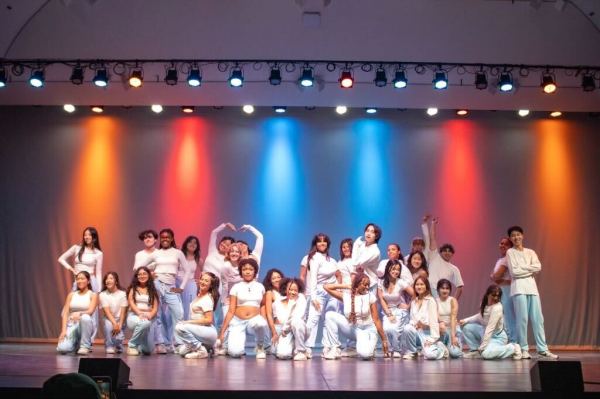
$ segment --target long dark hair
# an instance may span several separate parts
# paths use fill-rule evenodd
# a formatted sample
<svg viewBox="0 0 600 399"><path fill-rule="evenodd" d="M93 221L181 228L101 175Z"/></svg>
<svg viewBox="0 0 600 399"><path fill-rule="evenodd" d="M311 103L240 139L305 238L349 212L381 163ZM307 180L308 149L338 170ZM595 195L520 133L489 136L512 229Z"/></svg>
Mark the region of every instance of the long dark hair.
<svg viewBox="0 0 600 399"><path fill-rule="evenodd" d="M498 300L501 301L502 297L502 292L501 288L497 285L495 284L491 284L487 289L482 299L482 302L480 308L481 315L483 316L485 308L487 305L487 298L489 294L496 293L498 294Z"/></svg>
<svg viewBox="0 0 600 399"><path fill-rule="evenodd" d="M421 256L422 262L420 269L423 269L429 276L427 261L423 252L418 250L416 251L412 251L409 256L407 260L407 265L406 265L411 273L415 273L418 269L413 268L411 263L412 259L415 254L419 254Z"/></svg>
<svg viewBox="0 0 600 399"><path fill-rule="evenodd" d="M327 244L327 248L325 252L325 255L328 260L329 258L329 250L331 245L331 241L330 239L326 234L322 233L317 233L313 238L311 242L311 248L308 255L307 260L307 269L310 270L310 262L314 255L318 252L316 246L317 243L321 241L325 241Z"/></svg>
<svg viewBox="0 0 600 399"><path fill-rule="evenodd" d="M342 240L340 244L340 260L344 260L345 259L344 256L342 249L343 245L345 244L349 244L351 254L352 256L353 242L352 238L346 238Z"/></svg>
<svg viewBox="0 0 600 399"><path fill-rule="evenodd" d="M210 272L202 272L201 276L204 274L208 275L211 279L211 283L209 289L209 293L212 297L213 301L213 311L216 309L220 296L219 292L220 280L214 273ZM200 289L198 285L197 295L200 291Z"/></svg>
<svg viewBox="0 0 600 399"><path fill-rule="evenodd" d="M77 259L78 257L79 261L80 262L81 262L81 258L83 253L84 253L86 246L85 240L84 237L86 231L89 231L92 237L92 247L95 249L101 250L97 228L89 226L84 229L82 234L82 238L81 247L78 253Z"/></svg>
<svg viewBox="0 0 600 399"><path fill-rule="evenodd" d="M169 228L165 228L159 231L159 238L162 233L169 233L172 239L171 244L171 248L177 248L176 241L175 243L175 238L173 230ZM160 243L159 242L159 247L162 248L160 245ZM160 237L159 240L160 242Z"/></svg>
<svg viewBox="0 0 600 399"><path fill-rule="evenodd" d="M420 280L424 282L426 289L426 291L424 295L423 294L423 298L429 295L431 295L431 287L429 282L428 279L423 276L419 276L414 280L413 287L413 288L415 291L416 296L419 297L419 294L416 293L416 283Z"/></svg>
<svg viewBox="0 0 600 399"><path fill-rule="evenodd" d="M134 273L131 283L127 289L127 298L133 289L133 298L135 303L138 289L140 287L140 283L137 276L137 275L141 269L147 272L149 277L147 282L146 287L148 291L149 301L149 306L152 307L154 302L154 300L159 301L159 296L154 284L154 280L151 272L147 267L143 266L137 269Z"/></svg>
<svg viewBox="0 0 600 399"><path fill-rule="evenodd" d="M400 268L400 273L402 270L402 263L398 260L389 260L386 265L384 274L383 279L383 284L386 289L389 287L390 281L390 271L393 266L398 265ZM398 280L400 277L399 275Z"/></svg>
<svg viewBox="0 0 600 399"><path fill-rule="evenodd" d="M187 246L192 240L196 240L197 247L193 254L195 260L198 264L200 257L200 243L199 239L195 236L188 236L184 241L181 249L185 256L187 257L188 253Z"/></svg>
<svg viewBox="0 0 600 399"><path fill-rule="evenodd" d="M86 271L81 271L76 274L76 279L78 275L83 274L86 278L88 281L88 282L87 286L88 290L92 291L91 279L90 274ZM78 290L79 292L79 289Z"/></svg>
<svg viewBox="0 0 600 399"><path fill-rule="evenodd" d="M103 277L102 284L102 291L106 291L107 290L106 281L108 277L108 276L112 275L115 281L115 284L118 290L122 290L122 287L120 286L119 277L117 273L112 271L108 271Z"/></svg>
<svg viewBox="0 0 600 399"><path fill-rule="evenodd" d="M397 248L398 252L398 259L403 260L404 258L404 256L401 249L400 245L397 243L392 243L388 244L388 248L390 246L395 246Z"/></svg>
<svg viewBox="0 0 600 399"><path fill-rule="evenodd" d="M263 286L265 287L265 291L269 291L273 289L274 288L272 284L271 280L273 273L277 273L281 276L282 280L282 283L285 278L285 277L284 273L278 269L274 268L268 270L265 277L263 281ZM280 287L279 292L281 289L281 284L280 282Z"/></svg>

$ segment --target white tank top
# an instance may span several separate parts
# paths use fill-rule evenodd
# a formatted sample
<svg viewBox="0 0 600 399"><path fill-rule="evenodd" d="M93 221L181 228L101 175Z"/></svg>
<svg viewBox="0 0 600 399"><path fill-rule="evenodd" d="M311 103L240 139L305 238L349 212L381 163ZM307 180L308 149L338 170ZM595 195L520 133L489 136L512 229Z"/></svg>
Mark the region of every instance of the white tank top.
<svg viewBox="0 0 600 399"><path fill-rule="evenodd" d="M69 313L79 312L83 312L88 310L90 306L93 293L90 289L86 293L82 294L78 291L74 292L72 296L71 295L71 300L69 306Z"/></svg>
<svg viewBox="0 0 600 399"><path fill-rule="evenodd" d="M140 294L139 292L134 294L135 302L135 303L139 310L144 311L148 311L150 310L149 301L149 295L147 294Z"/></svg>
<svg viewBox="0 0 600 399"><path fill-rule="evenodd" d="M378 284L378 288L382 289L383 297L387 304L391 308L395 308L402 304L409 304L409 301L407 301L407 297L404 293L400 288L399 279L395 283L392 293L388 292L389 287L387 288L384 287L383 280L379 280Z"/></svg>
<svg viewBox="0 0 600 399"><path fill-rule="evenodd" d="M442 301L439 297L437 298L436 299L438 306L438 317L439 321L446 323L449 327L449 325L451 321L451 297L450 295L446 301Z"/></svg>

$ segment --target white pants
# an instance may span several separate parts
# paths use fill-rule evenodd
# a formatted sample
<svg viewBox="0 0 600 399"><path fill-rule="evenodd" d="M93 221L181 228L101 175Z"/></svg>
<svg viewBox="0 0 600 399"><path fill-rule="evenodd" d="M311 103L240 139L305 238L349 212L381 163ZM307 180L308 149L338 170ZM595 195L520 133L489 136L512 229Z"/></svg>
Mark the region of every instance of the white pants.
<svg viewBox="0 0 600 399"><path fill-rule="evenodd" d="M323 315L330 311L338 311L338 300L330 296L324 289L322 285L318 286L313 295L309 304L309 310L306 324L309 331L307 340L306 341L306 345L312 349L315 345L316 340L318 333L318 328ZM317 311L312 301L318 301L320 305L320 311Z"/></svg>
<svg viewBox="0 0 600 399"><path fill-rule="evenodd" d="M105 339L105 347L107 348L111 347L116 348L120 348L125 337L124 336L125 325L122 326L121 330L118 334L114 336L112 335L113 325L107 318L103 318L103 328ZM116 321L119 322L119 318L115 318Z"/></svg>
<svg viewBox="0 0 600 399"><path fill-rule="evenodd" d="M209 326L183 322L179 322L175 328L175 333L183 343L197 350L203 344L209 348L213 346L217 338L217 329L212 325Z"/></svg>
<svg viewBox="0 0 600 399"><path fill-rule="evenodd" d="M404 328L408 323L410 319L409 312L408 310L395 307L390 309L391 312L396 319L394 323L391 322L389 317L386 315L383 316L383 328L386 335L390 344L389 351L401 352L401 338L404 331Z"/></svg>
<svg viewBox="0 0 600 399"><path fill-rule="evenodd" d="M443 343L438 340L434 343L429 345L425 345L426 340L430 335L429 330L417 329L413 325L409 324L404 327L404 333L402 337L403 345L403 349L406 354L415 354L419 346L421 346L424 358L430 360L438 360L443 358L445 352Z"/></svg>
<svg viewBox="0 0 600 399"><path fill-rule="evenodd" d="M259 314L249 319L241 319L235 316L231 320L228 329L229 338L228 341L227 353L233 357L239 357L245 354L246 332L252 333L255 337L256 344L261 346L264 341L264 337L268 327L265 319Z"/></svg>
<svg viewBox="0 0 600 399"><path fill-rule="evenodd" d="M76 351L80 346L91 350L92 344L92 338L95 334L96 328L93 318L87 314L83 314L78 321L69 320L67 324L66 336L57 344L57 351L61 353L66 353Z"/></svg>
<svg viewBox="0 0 600 399"><path fill-rule="evenodd" d="M325 318L325 330L323 338L323 344L325 348L339 348L341 344L340 339L342 335L347 339L356 340L356 350L360 358L367 360L373 358L377 342L377 331L373 323L365 325L351 324L344 315L336 312L327 312Z"/></svg>
<svg viewBox="0 0 600 399"><path fill-rule="evenodd" d="M291 323L291 331L288 331L285 335L282 335L282 324L276 324L275 326L279 337L276 345L274 345L273 351L277 358L284 359L291 359L293 355L299 352L306 352L307 348L305 342L306 341L307 329L305 322L302 320L293 320Z"/></svg>

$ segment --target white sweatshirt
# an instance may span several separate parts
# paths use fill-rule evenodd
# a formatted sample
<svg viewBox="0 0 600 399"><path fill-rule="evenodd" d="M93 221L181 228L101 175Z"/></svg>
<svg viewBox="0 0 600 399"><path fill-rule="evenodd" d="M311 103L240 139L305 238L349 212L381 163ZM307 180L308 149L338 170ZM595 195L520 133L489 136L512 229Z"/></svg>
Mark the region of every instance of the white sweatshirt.
<svg viewBox="0 0 600 399"><path fill-rule="evenodd" d="M98 283L100 284L102 280L103 253L98 249L91 250L86 247L79 260L78 254L81 248L81 245L74 245L65 252L58 258L58 262L64 267L68 269L73 268L76 274L82 271L88 272L91 276L95 276ZM74 263L73 265L69 264L68 259L73 257Z"/></svg>
<svg viewBox="0 0 600 399"><path fill-rule="evenodd" d="M337 266L342 276L342 283L345 284L350 284L351 282L351 278L352 274L355 274L356 272L354 265L352 261L352 258L346 258L337 262Z"/></svg>
<svg viewBox="0 0 600 399"><path fill-rule="evenodd" d="M354 241L352 254L352 258L355 269L361 266L370 280L370 286L376 285L378 280L377 271L380 259L380 251L376 243L367 246L362 235Z"/></svg>
<svg viewBox="0 0 600 399"><path fill-rule="evenodd" d="M134 262L133 270L136 271L140 267L145 266L150 270L154 270L157 264L153 260L156 251L155 247L151 252L146 251L145 249L137 252L135 255Z"/></svg>
<svg viewBox="0 0 600 399"><path fill-rule="evenodd" d="M336 279L335 274L338 269L336 260L317 251L310 260L310 265L308 265L308 285L310 288L309 294L311 298L315 298L317 288L325 284L336 283ZM306 264L308 260L308 255L303 259L302 264Z"/></svg>
<svg viewBox="0 0 600 399"><path fill-rule="evenodd" d="M292 321L303 321L306 313L307 303L307 299L303 294L299 294L297 300L290 300L285 303L287 299L286 297L281 297L273 302L273 318L276 319L277 324L283 324L282 329L289 332Z"/></svg>
<svg viewBox="0 0 600 399"><path fill-rule="evenodd" d="M190 274L187 261L183 252L176 248L172 247L168 249L159 249L154 252L153 261L157 264L154 271L158 280L166 284L173 285L176 283L176 278L177 274L180 269L184 271L184 276L179 288L184 289L187 283L190 278Z"/></svg>
<svg viewBox="0 0 600 399"><path fill-rule="evenodd" d="M437 303L431 295L424 297L420 307L417 305L417 297L411 301L410 312L410 319L409 323L413 326L416 326L417 322L420 321L424 324L429 326L430 336L426 337L425 341L431 344L437 342L440 337L438 317L438 307Z"/></svg>
<svg viewBox="0 0 600 399"><path fill-rule="evenodd" d="M535 283L534 274L541 271L541 264L534 250L526 248L519 250L513 248L508 249L506 257L509 271L512 278L511 287L511 297L518 294L533 295L539 295L536 282Z"/></svg>
<svg viewBox="0 0 600 399"><path fill-rule="evenodd" d="M503 309L502 304L499 302L493 305L485 307L483 317L480 312L463 320L467 323L476 323L485 327L485 331L480 345L478 350L482 351L486 348L490 340L494 333L499 332L503 330Z"/></svg>
<svg viewBox="0 0 600 399"><path fill-rule="evenodd" d="M225 260L225 256L219 253L218 248L217 242L218 234L226 228L226 224L224 223L217 227L211 232L208 244L208 249L206 258L204 262L203 269L204 272L210 272L217 276L221 276L221 269L223 268Z"/></svg>

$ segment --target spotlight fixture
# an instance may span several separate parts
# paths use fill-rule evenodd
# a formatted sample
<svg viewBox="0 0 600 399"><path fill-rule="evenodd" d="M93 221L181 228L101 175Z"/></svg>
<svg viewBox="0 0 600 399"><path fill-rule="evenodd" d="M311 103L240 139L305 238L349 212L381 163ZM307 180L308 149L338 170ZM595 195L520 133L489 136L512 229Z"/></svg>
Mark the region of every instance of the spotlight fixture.
<svg viewBox="0 0 600 399"><path fill-rule="evenodd" d="M80 85L83 83L84 79L84 75L83 68L80 66L75 66L72 71L72 73L70 77L70 81L74 84L76 85Z"/></svg>
<svg viewBox="0 0 600 399"><path fill-rule="evenodd" d="M138 88L142 86L143 82L143 77L142 70L140 69L134 69L131 73L129 78L128 81L129 85L134 88Z"/></svg>
<svg viewBox="0 0 600 399"><path fill-rule="evenodd" d="M273 67L271 70L269 78L269 83L272 85L280 85L282 81L281 74L279 67Z"/></svg>
<svg viewBox="0 0 600 399"><path fill-rule="evenodd" d="M456 114L460 116L466 116L468 113L469 112L465 109L460 109L456 111Z"/></svg>
<svg viewBox="0 0 600 399"><path fill-rule="evenodd" d="M339 79L339 83L342 88L352 88L354 83L354 79L353 78L350 70L345 70L344 72L343 70Z"/></svg>
<svg viewBox="0 0 600 399"><path fill-rule="evenodd" d="M558 111L554 111L550 113L550 116L554 118L556 118L562 116L562 112Z"/></svg>
<svg viewBox="0 0 600 399"><path fill-rule="evenodd" d="M183 113L185 113L190 114L194 112L194 106L182 106L181 109Z"/></svg>
<svg viewBox="0 0 600 399"><path fill-rule="evenodd" d="M438 114L438 110L439 109L431 107L433 108L428 108L426 111L427 115L432 116L434 116Z"/></svg>
<svg viewBox="0 0 600 399"><path fill-rule="evenodd" d="M155 105L151 105L151 109L154 113L158 114L162 112L163 111L163 107L162 106L158 104L153 104Z"/></svg>
<svg viewBox="0 0 600 399"><path fill-rule="evenodd" d="M476 74L475 83L475 87L479 90L483 90L487 89L488 85L487 76L485 72L483 71L478 71Z"/></svg>
<svg viewBox="0 0 600 399"><path fill-rule="evenodd" d="M377 109L373 107L367 107L365 110L366 113L369 114L373 114L377 113Z"/></svg>
<svg viewBox="0 0 600 399"><path fill-rule="evenodd" d="M229 82L230 86L235 87L241 87L243 84L244 77L243 76L241 68L240 68L236 66L232 71L230 76L229 78Z"/></svg>
<svg viewBox="0 0 600 399"><path fill-rule="evenodd" d="M0 88L2 88L6 86L7 84L7 77L6 72L4 68L0 68Z"/></svg>
<svg viewBox="0 0 600 399"><path fill-rule="evenodd" d="M401 88L405 88L407 85L407 81L406 74L404 70L398 70L395 72L395 76L393 81L393 85L394 87L399 89Z"/></svg>
<svg viewBox="0 0 600 399"><path fill-rule="evenodd" d="M522 117L525 117L529 115L530 113L530 111L526 109L521 109L519 110L518 111L518 115Z"/></svg>
<svg viewBox="0 0 600 399"><path fill-rule="evenodd" d="M199 68L195 67L193 67L190 71L187 79L188 85L193 87L197 87L201 85L202 77Z"/></svg>
<svg viewBox="0 0 600 399"><path fill-rule="evenodd" d="M349 109L345 106L340 105L342 106L336 106L336 112L340 115L346 114L348 110Z"/></svg>
<svg viewBox="0 0 600 399"><path fill-rule="evenodd" d="M273 108L276 113L285 113L287 109L287 107L285 106L274 106Z"/></svg>
<svg viewBox="0 0 600 399"><path fill-rule="evenodd" d="M106 68L101 68L96 71L95 77L93 78L93 82L96 86L101 87L105 87L107 86L109 81L107 72Z"/></svg>
<svg viewBox="0 0 600 399"><path fill-rule="evenodd" d="M585 92L589 92L594 91L596 87L594 78L593 74L589 73L583 75L582 80L582 87Z"/></svg>
<svg viewBox="0 0 600 399"><path fill-rule="evenodd" d="M376 70L376 73L374 81L374 82L377 87L385 87L387 84L387 78L385 69L381 66Z"/></svg>
<svg viewBox="0 0 600 399"><path fill-rule="evenodd" d="M446 73L443 71L437 71L434 78L432 82L434 86L435 89L440 90L446 89L448 86L448 81Z"/></svg>
<svg viewBox="0 0 600 399"><path fill-rule="evenodd" d="M166 84L171 86L176 85L177 85L178 81L178 74L177 70L175 66L171 66L167 71L166 75L164 80Z"/></svg>
<svg viewBox="0 0 600 399"><path fill-rule="evenodd" d="M299 80L299 84L303 87L312 87L314 84L313 69L309 67L305 67Z"/></svg>
<svg viewBox="0 0 600 399"><path fill-rule="evenodd" d="M40 88L43 87L45 80L44 74L43 70L35 70L34 72L33 70L29 81L30 85L36 88Z"/></svg>
<svg viewBox="0 0 600 399"><path fill-rule="evenodd" d="M553 75L549 73L544 73L542 77L542 81L541 86L544 92L548 94L551 94L555 92L557 88L557 86Z"/></svg>
<svg viewBox="0 0 600 399"><path fill-rule="evenodd" d="M254 111L254 106L250 105L244 105L242 108L243 112L245 112L247 114L252 114Z"/></svg>
<svg viewBox="0 0 600 399"><path fill-rule="evenodd" d="M67 104L63 105L63 110L69 113L73 113L76 109L76 107L72 104Z"/></svg>
<svg viewBox="0 0 600 399"><path fill-rule="evenodd" d="M500 91L504 92L508 92L512 91L514 86L512 76L510 72L505 71L500 74L500 77L498 83L498 87Z"/></svg>
<svg viewBox="0 0 600 399"><path fill-rule="evenodd" d="M97 113L103 113L104 109L104 107L102 106L92 106L91 108L92 112Z"/></svg>

